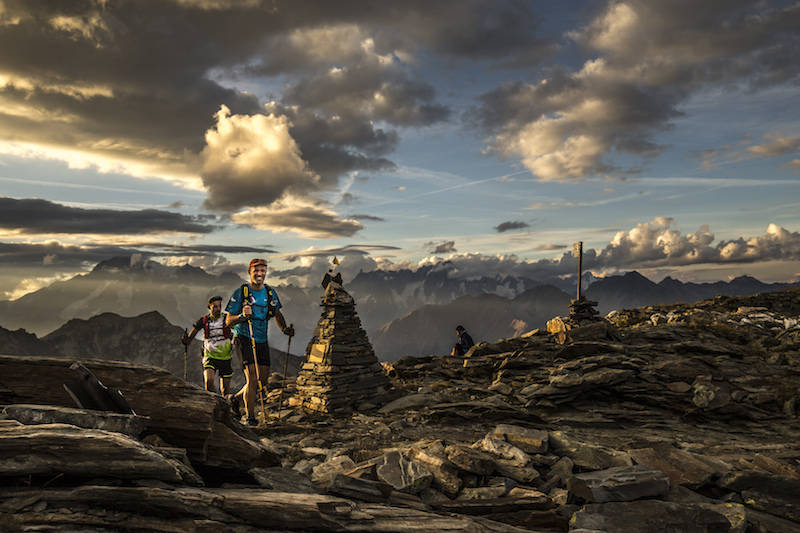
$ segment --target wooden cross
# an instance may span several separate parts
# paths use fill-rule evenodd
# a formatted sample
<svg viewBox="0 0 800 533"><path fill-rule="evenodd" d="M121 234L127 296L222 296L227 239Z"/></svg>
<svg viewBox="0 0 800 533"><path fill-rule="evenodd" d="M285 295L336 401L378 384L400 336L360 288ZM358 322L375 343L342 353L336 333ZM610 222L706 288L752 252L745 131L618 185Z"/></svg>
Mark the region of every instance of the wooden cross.
<svg viewBox="0 0 800 533"><path fill-rule="evenodd" d="M577 301L580 301L582 299L581 292L582 270L582 240L573 244L573 255L578 258L578 267L577 290Z"/></svg>

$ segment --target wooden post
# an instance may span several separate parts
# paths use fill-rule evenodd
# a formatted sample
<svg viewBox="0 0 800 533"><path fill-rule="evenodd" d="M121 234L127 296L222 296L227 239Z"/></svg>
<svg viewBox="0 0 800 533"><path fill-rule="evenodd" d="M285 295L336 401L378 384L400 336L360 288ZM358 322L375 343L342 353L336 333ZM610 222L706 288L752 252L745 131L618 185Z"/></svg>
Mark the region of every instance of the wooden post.
<svg viewBox="0 0 800 533"><path fill-rule="evenodd" d="M582 240L573 244L573 252L574 256L578 258L578 267L577 290L577 301L581 301L582 296L581 294L582 272Z"/></svg>

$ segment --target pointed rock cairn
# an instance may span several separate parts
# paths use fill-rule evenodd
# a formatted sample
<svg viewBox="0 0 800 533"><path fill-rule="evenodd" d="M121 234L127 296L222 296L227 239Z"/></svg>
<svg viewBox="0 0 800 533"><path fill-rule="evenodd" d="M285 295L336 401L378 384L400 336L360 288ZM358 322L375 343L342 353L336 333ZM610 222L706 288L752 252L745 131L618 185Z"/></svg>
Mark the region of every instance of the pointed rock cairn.
<svg viewBox="0 0 800 533"><path fill-rule="evenodd" d="M357 405L371 399L388 389L389 382L380 365L355 310L354 298L339 283L331 280L327 285L321 305L324 309L313 336L306 350L305 360L297 379L297 391L291 403L307 410L331 413L345 413L353 411Z"/></svg>

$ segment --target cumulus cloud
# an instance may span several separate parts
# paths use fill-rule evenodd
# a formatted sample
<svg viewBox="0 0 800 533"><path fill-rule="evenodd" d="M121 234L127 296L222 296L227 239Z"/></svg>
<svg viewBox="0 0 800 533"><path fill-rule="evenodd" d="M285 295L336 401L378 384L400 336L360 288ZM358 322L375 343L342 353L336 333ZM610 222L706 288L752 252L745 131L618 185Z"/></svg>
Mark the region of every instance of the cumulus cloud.
<svg viewBox="0 0 800 533"><path fill-rule="evenodd" d="M651 141L655 133L669 126L671 120L680 114L679 105L697 90L714 85L761 87L796 79L800 68L794 58L800 38L794 29L800 20L800 7L775 8L762 3L740 1L721 4L700 4L686 0L667 3L649 2L645 0L614 0L586 27L570 33L569 37L585 48L592 57L575 73L556 68L551 76L536 83L509 83L483 95L475 118L493 137L489 150L504 157L520 157L524 165L543 181L570 181L598 175L620 175L637 172L638 168L622 168L614 164L610 156L615 152L649 157L662 150Z"/></svg>
<svg viewBox="0 0 800 533"><path fill-rule="evenodd" d="M617 232L608 244L600 249L584 247L583 264L585 269L605 274L625 270L694 265L752 263L775 260L800 260L800 232L792 232L775 224L770 224L763 235L726 240L716 240L708 225L701 226L697 231L685 234L675 227L675 219L667 217L657 217L650 221L641 223L628 230ZM577 261L569 250L559 257L536 260L524 260L515 255L487 255L475 253L454 254L445 259L434 256L423 259L415 267L431 266L447 270L454 276L463 278L480 277L489 272L501 272L506 275L541 280L574 275Z"/></svg>
<svg viewBox="0 0 800 533"><path fill-rule="evenodd" d="M425 246L431 248L429 253L437 254L441 254L452 253L457 252L454 241L446 241L440 243L430 242L426 243Z"/></svg>
<svg viewBox="0 0 800 533"><path fill-rule="evenodd" d="M117 235L149 233L211 233L216 226L203 223L197 218L177 213L153 209L131 211L127 210L95 209L72 207L40 199L19 199L0 197L0 228L11 230L25 234L43 233L48 234L68 233L73 234L113 234Z"/></svg>
<svg viewBox="0 0 800 533"><path fill-rule="evenodd" d="M527 223L522 221L505 221L494 227L494 228L498 233L502 233L511 230L528 228L531 226Z"/></svg>
<svg viewBox="0 0 800 533"><path fill-rule="evenodd" d="M307 172L320 178L320 187L333 186L340 175L355 170L386 170L395 167L385 156L395 149L400 135L392 127L425 126L447 119L450 110L439 102L433 86L424 80L416 58L423 52L446 58L499 60L527 64L535 63L554 48L534 31L539 21L532 9L513 0L490 3L454 1L368 4L353 2L274 5L257 0L176 0L159 3L111 2L49 3L4 0L0 22L0 152L61 159L76 167L178 180L187 187L198 187L201 172L209 190L209 205L235 210L241 198L218 187L222 175L233 174L250 191L255 187L254 174L235 159L242 154L227 146L240 140L222 139L208 147L203 133L221 128L215 112L225 106L225 119L240 131L245 124L234 117L250 117L249 128L257 129L258 123L283 120L294 143L277 142L284 150L280 170L263 181L254 198L268 202L290 183L298 187L309 179L294 156L300 154ZM267 79L284 88L264 108L255 95L231 86L251 87ZM254 151L253 139L247 139L248 154Z"/></svg>
<svg viewBox="0 0 800 533"><path fill-rule="evenodd" d="M233 214L232 222L275 233L291 231L296 233L302 237L314 239L322 239L351 236L363 228L361 223L353 219L341 219L335 212L320 206L293 199L279 201L268 207L255 207Z"/></svg>
<svg viewBox="0 0 800 533"><path fill-rule="evenodd" d="M206 146L201 153L203 182L209 194L205 204L210 208L231 210L245 206L270 205L288 192L301 192L315 186L320 179L309 171L296 143L289 133L289 123L286 117L260 114L252 115L231 115L230 109L223 105L215 115L217 122L216 126L206 132Z"/></svg>
<svg viewBox="0 0 800 533"><path fill-rule="evenodd" d="M795 152L800 150L800 136L786 136L777 132L764 135L766 142L759 145L748 146L747 151L751 154L762 157L775 157Z"/></svg>

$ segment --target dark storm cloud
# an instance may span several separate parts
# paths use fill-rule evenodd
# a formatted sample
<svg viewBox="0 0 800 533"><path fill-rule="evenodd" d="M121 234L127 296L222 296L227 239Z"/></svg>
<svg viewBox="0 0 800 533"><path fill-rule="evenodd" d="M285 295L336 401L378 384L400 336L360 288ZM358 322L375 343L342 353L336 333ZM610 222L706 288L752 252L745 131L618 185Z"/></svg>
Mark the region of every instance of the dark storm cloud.
<svg viewBox="0 0 800 533"><path fill-rule="evenodd" d="M0 139L67 151L55 157L82 157L84 162L110 168L122 162L130 174L181 177L204 175L209 192L209 206L230 210L252 204L254 195L262 204L290 190L297 177L304 184L295 193L305 194L334 185L342 173L357 170L380 171L395 167L387 157L399 140L392 126L423 126L447 119L449 110L437 101L433 87L415 73L412 58L423 51L455 58L500 60L528 64L552 49L533 31L539 22L528 5L517 1L492 2L462 1L385 3L365 2L226 2L215 0L75 2L4 0L0 23L0 70L7 78L0 90ZM218 198L224 171L206 173L198 156L206 145L204 133L215 126L215 114L225 105L232 117L268 114L255 96L226 87L215 80L223 77L288 75L286 96L276 96L276 108L291 121L290 132L309 174L296 167L261 180L267 193ZM230 167L227 180L236 183L235 167ZM340 68L342 76L331 75L332 67Z"/></svg>
<svg viewBox="0 0 800 533"><path fill-rule="evenodd" d="M365 214L354 214L349 216L350 218L361 221L366 221L383 222L387 220L383 218L376 216Z"/></svg>
<svg viewBox="0 0 800 533"><path fill-rule="evenodd" d="M16 199L0 196L0 228L20 231L27 234L44 233L103 234L129 234L170 232L209 233L215 230L214 226L200 223L192 217L176 213L152 209L133 211L124 211L105 209L91 209L71 207L40 199Z"/></svg>
<svg viewBox="0 0 800 533"><path fill-rule="evenodd" d="M440 243L428 242L425 246L430 248L428 253L441 254L457 252L454 241L447 241Z"/></svg>
<svg viewBox="0 0 800 533"><path fill-rule="evenodd" d="M653 143L653 135L670 126L670 121L681 114L680 105L698 90L714 88L754 90L797 80L800 66L796 59L800 44L800 4L739 1L694 2L690 0L651 2L644 0L610 1L587 26L567 35L586 50L589 60L575 73L558 69L538 83L509 82L482 96L480 106L467 116L495 137L489 146L497 155L520 157L527 168L544 181L569 181L597 175L617 175L640 170L616 167L607 157L616 151L643 156L657 155L662 148Z"/></svg>
<svg viewBox="0 0 800 533"><path fill-rule="evenodd" d="M519 229L529 228L531 226L527 223L522 221L507 221L501 223L493 228L499 233L500 233L512 230Z"/></svg>

